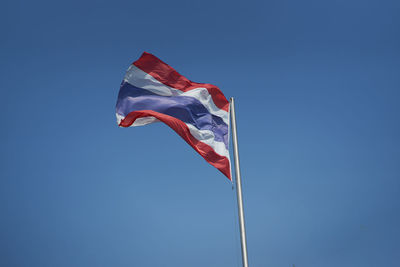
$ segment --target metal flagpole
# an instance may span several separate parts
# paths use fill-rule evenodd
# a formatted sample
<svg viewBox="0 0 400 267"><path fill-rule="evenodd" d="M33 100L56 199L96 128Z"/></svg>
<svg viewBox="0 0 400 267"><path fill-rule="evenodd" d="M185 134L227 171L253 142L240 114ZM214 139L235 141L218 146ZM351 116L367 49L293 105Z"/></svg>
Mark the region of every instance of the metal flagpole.
<svg viewBox="0 0 400 267"><path fill-rule="evenodd" d="M231 124L234 155L235 166L236 188L238 207L239 222L241 242L242 258L243 267L248 267L247 245L246 240L245 222L244 217L243 201L242 197L241 180L240 168L239 157L238 147L237 134L236 121L235 110L234 99L232 96L230 99Z"/></svg>

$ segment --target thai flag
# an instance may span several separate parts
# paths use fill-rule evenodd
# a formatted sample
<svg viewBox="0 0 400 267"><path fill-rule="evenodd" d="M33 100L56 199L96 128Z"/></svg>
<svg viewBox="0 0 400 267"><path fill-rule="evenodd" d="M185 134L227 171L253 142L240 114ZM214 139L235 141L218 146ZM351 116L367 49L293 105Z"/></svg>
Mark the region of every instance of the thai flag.
<svg viewBox="0 0 400 267"><path fill-rule="evenodd" d="M208 162L219 170L231 180L229 149L229 103L219 88L213 85L193 82L181 75L170 66L151 54L144 52L141 57L130 66L121 85L116 106L117 121L120 127L140 126L159 121L164 122L177 133Z"/></svg>

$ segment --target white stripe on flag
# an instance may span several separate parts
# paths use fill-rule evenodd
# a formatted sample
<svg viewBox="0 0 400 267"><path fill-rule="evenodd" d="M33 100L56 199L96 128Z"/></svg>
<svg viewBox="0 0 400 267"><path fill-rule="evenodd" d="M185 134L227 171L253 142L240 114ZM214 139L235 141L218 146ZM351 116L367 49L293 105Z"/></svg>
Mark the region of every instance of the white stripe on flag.
<svg viewBox="0 0 400 267"><path fill-rule="evenodd" d="M216 153L229 159L229 151L226 147L224 143L215 140L215 137L213 132L208 130L198 130L195 126L185 123L188 127L190 132L193 136L193 137L202 142L205 143L213 148Z"/></svg>
<svg viewBox="0 0 400 267"><path fill-rule="evenodd" d="M193 137L202 142L205 143L214 149L214 151L218 154L229 158L229 150L228 150L223 142L217 141L215 140L215 136L213 132L209 130L200 130L191 124L185 123L188 126L189 130ZM152 116L146 116L148 117L144 117L136 119L135 121L130 127L142 126L156 122L159 122L159 120ZM124 117L119 114L116 114L117 119L118 123L119 124Z"/></svg>

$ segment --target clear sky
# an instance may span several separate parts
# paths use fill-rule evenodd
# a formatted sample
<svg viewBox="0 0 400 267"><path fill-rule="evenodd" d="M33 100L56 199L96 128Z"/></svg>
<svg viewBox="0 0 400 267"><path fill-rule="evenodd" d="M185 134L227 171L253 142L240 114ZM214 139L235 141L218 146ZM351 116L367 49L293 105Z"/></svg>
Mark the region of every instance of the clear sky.
<svg viewBox="0 0 400 267"><path fill-rule="evenodd" d="M400 1L394 1L202 1L39 1L3 0L0 5L0 119L0 266L11 267L163 266L220 267L240 265L240 250L235 199L230 182L219 172L205 161L170 129L161 123L142 127L123 129L116 126L115 105L120 83L128 66L145 51L155 54L191 80L218 85L227 97L235 96L236 104L250 266L299 267L396 267L400 265L400 104Z"/></svg>

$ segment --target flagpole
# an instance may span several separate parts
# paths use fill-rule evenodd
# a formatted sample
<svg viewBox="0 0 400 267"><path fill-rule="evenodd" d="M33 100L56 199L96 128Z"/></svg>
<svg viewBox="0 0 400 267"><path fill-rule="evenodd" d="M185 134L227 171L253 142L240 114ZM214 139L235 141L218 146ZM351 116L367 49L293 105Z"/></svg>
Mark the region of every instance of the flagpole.
<svg viewBox="0 0 400 267"><path fill-rule="evenodd" d="M236 188L238 207L239 222L241 242L242 259L243 267L248 267L247 245L246 238L245 223L244 216L243 201L242 197L241 178L240 169L239 156L237 136L236 120L235 111L234 99L232 96L230 99L231 124L232 131L232 135L234 154L236 184Z"/></svg>

